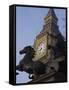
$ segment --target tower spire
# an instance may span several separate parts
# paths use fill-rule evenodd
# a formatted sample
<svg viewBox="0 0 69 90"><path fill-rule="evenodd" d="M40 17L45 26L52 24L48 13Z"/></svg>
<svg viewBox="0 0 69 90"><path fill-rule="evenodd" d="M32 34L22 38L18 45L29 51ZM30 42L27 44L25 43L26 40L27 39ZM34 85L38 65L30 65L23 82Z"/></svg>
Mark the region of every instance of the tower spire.
<svg viewBox="0 0 69 90"><path fill-rule="evenodd" d="M44 19L45 25L49 25L47 24L52 25L50 24L55 23L57 26L57 24L58 19L53 8L50 8L47 15L46 15Z"/></svg>
<svg viewBox="0 0 69 90"><path fill-rule="evenodd" d="M53 8L50 8L46 17L44 18L46 19L51 16L52 17L56 19L57 21L58 19Z"/></svg>
<svg viewBox="0 0 69 90"><path fill-rule="evenodd" d="M57 17L53 9L51 8L50 7L48 14L48 16L51 16L57 18Z"/></svg>
<svg viewBox="0 0 69 90"><path fill-rule="evenodd" d="M48 32L52 32L56 33L56 35L59 33L58 28L58 24L57 26L58 19L53 8L50 8L47 14L44 19L44 22L46 23L44 23L42 31L39 33L42 33L46 31Z"/></svg>

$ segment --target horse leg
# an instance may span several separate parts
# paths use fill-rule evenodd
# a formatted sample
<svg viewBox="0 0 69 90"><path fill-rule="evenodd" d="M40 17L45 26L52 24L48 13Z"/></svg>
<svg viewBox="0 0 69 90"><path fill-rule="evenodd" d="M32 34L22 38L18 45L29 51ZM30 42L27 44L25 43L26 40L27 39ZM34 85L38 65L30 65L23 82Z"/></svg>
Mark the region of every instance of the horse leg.
<svg viewBox="0 0 69 90"><path fill-rule="evenodd" d="M32 77L30 73L28 77L30 78L28 79L34 79L34 78L33 74Z"/></svg>
<svg viewBox="0 0 69 90"><path fill-rule="evenodd" d="M16 70L20 71L24 71L23 66L24 65L17 65L16 68Z"/></svg>

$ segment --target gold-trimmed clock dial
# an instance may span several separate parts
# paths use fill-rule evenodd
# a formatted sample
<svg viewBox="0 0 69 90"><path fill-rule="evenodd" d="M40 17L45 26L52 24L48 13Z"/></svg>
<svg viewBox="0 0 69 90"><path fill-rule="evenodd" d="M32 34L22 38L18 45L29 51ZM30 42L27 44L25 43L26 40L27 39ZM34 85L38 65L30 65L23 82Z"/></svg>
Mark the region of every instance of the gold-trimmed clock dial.
<svg viewBox="0 0 69 90"><path fill-rule="evenodd" d="M43 42L38 46L37 50L37 54L41 54L39 55L43 54L43 51L44 53L46 48L46 44L47 43Z"/></svg>
<svg viewBox="0 0 69 90"><path fill-rule="evenodd" d="M44 43L41 43L39 47L38 46L38 51L40 52L44 52L42 51L46 48Z"/></svg>
<svg viewBox="0 0 69 90"><path fill-rule="evenodd" d="M45 34L44 36L38 39L37 38L35 45L36 43L35 47L36 51L35 56L35 60L37 60L45 56L46 56L47 50L47 39Z"/></svg>

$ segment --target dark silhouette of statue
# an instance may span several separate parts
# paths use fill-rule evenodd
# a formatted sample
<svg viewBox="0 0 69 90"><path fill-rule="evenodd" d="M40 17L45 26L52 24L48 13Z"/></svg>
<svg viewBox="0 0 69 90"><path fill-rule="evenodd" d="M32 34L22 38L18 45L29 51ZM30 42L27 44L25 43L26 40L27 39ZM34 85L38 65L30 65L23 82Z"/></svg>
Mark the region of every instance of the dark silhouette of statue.
<svg viewBox="0 0 69 90"><path fill-rule="evenodd" d="M65 42L61 40L62 41L57 42L55 47L51 45L48 45L48 49L50 50L51 48L53 51L54 58L53 59L55 60L52 61L53 60L48 60L51 62L49 62L45 64L40 61L33 61L33 59L35 56L35 50L30 46L25 47L25 48L18 53L22 54L20 55L25 54L23 58L19 63L20 64L16 66L16 70L23 72L24 71L28 73L29 75L29 79L36 79L36 78L41 76L39 75L46 74L44 75L48 74L47 71L50 73L50 69L51 71L55 71L54 79L52 80L53 82L57 81L55 82L60 81L66 81L67 79L67 73L66 75L67 68L67 63L66 65L67 61L66 60L65 61L66 57L65 53L66 55L66 42ZM61 56L65 56L64 59L62 59L59 61L60 60L56 61L55 61L57 57L58 60L58 57L63 57ZM56 63L58 65L58 69L55 68L57 68ZM16 74L17 75L18 75L17 71ZM53 57L49 58L52 59L52 58Z"/></svg>
<svg viewBox="0 0 69 90"><path fill-rule="evenodd" d="M22 71L24 71L28 73L29 73L29 77L30 79L38 77L40 75L45 73L46 65L45 67L45 63L44 65L41 61L35 61L31 60L33 59L35 55L35 50L30 46L28 46L26 47L18 53L22 54L26 54L25 55L21 61L20 60L19 65L16 66L16 70L24 72ZM31 75L32 73L32 77ZM17 73L17 75L18 75L18 74Z"/></svg>

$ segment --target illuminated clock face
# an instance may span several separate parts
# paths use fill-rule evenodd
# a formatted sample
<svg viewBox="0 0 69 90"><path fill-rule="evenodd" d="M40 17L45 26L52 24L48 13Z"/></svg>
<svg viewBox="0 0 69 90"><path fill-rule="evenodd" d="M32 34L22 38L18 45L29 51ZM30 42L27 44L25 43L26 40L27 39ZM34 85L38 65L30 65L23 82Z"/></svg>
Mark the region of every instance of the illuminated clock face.
<svg viewBox="0 0 69 90"><path fill-rule="evenodd" d="M43 52L45 48L45 44L43 43L41 43L38 48L37 50L40 52Z"/></svg>
<svg viewBox="0 0 69 90"><path fill-rule="evenodd" d="M35 47L35 56L34 61L36 61L40 59L42 59L47 56L47 44L48 46L47 41L47 35L45 35L40 38L38 38L36 39L34 47Z"/></svg>
<svg viewBox="0 0 69 90"><path fill-rule="evenodd" d="M43 42L42 44L41 42L37 49L36 54L38 58L40 58L44 55L46 54L46 44Z"/></svg>

